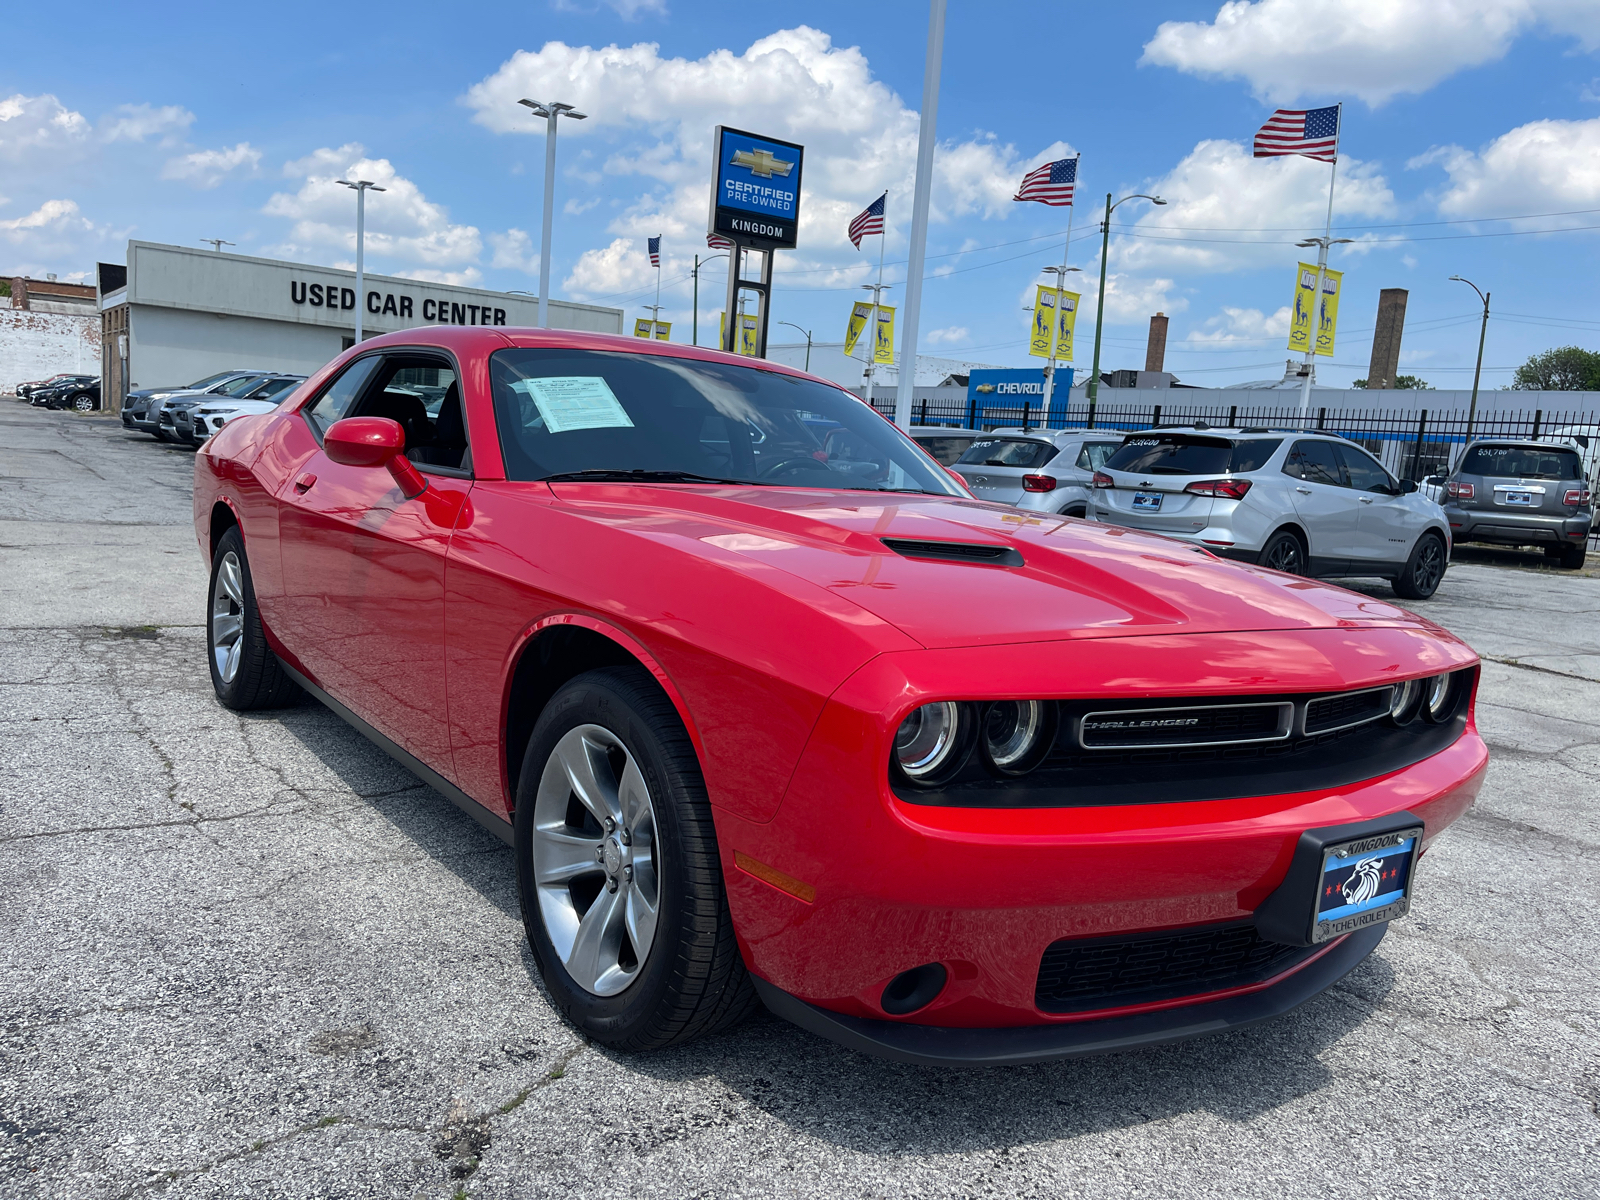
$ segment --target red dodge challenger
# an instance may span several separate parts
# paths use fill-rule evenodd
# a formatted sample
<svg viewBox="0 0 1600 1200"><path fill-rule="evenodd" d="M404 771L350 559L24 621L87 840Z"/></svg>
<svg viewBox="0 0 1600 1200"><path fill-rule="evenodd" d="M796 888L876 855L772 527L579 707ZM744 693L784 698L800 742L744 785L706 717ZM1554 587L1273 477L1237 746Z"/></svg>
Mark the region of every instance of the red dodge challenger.
<svg viewBox="0 0 1600 1200"><path fill-rule="evenodd" d="M238 711L284 705L306 690L513 846L524 926L552 998L585 1035L623 1050L656 1048L731 1026L758 1004L841 1044L903 1061L977 1065L1038 1061L1157 1043L1250 1024L1290 1011L1352 970L1409 909L1419 857L1475 799L1488 759L1473 719L1477 656L1448 632L1395 606L1323 583L1222 560L1160 536L980 502L901 433L844 390L795 370L706 350L603 335L497 328L426 328L366 340L314 376L275 412L231 421L197 455L194 521L212 576L207 622L210 669L219 701Z"/></svg>

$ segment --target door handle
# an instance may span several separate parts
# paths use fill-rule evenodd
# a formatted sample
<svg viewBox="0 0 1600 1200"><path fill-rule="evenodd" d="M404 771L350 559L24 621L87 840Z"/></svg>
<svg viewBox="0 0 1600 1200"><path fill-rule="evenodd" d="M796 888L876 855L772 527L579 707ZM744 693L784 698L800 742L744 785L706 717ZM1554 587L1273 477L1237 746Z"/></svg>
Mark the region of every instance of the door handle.
<svg viewBox="0 0 1600 1200"><path fill-rule="evenodd" d="M1311 489L1297 486L1294 490L1305 495L1311 495L1313 494Z"/></svg>
<svg viewBox="0 0 1600 1200"><path fill-rule="evenodd" d="M1375 497L1363 496L1357 498L1360 504L1370 504L1374 503Z"/></svg>
<svg viewBox="0 0 1600 1200"><path fill-rule="evenodd" d="M313 474L308 472L301 475L294 483L294 488L297 494L303 495L317 482L317 477Z"/></svg>

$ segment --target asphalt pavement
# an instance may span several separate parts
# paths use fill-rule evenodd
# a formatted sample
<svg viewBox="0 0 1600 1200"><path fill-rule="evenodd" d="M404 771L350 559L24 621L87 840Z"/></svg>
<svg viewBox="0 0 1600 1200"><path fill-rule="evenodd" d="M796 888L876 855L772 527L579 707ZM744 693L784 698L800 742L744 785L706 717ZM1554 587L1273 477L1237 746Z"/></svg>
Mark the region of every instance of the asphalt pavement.
<svg viewBox="0 0 1600 1200"><path fill-rule="evenodd" d="M7 1197L904 1197L1592 1197L1600 1193L1600 937L1596 931L1600 836L1600 578L1550 570L1528 555L1460 552L1436 598L1415 607L1463 635L1486 657L1478 716L1495 758L1481 799L1421 864L1414 911L1346 981L1287 1018L1237 1034L1067 1064L966 1072L906 1067L858 1056L765 1015L724 1036L656 1055L621 1056L584 1042L554 1014L524 945L507 849L317 704L241 717L214 703L202 649L205 575L190 523L191 452L127 433L106 417L41 412L0 402L0 1196Z"/></svg>

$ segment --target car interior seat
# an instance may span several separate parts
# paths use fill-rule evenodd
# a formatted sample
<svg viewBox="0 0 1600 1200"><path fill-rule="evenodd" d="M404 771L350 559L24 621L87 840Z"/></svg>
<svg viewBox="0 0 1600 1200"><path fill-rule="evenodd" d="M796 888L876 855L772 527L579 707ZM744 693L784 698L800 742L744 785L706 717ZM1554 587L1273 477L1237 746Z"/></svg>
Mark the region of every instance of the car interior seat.
<svg viewBox="0 0 1600 1200"><path fill-rule="evenodd" d="M458 468L462 465L467 448L467 439L459 388L456 383L451 383L443 397L432 433L432 443L420 449L413 457L416 462L443 467Z"/></svg>
<svg viewBox="0 0 1600 1200"><path fill-rule="evenodd" d="M393 419L401 425L406 437L405 452L408 457L413 457L413 451L430 446L435 440L433 428L421 398L411 393L386 390L369 398L362 406L361 416Z"/></svg>

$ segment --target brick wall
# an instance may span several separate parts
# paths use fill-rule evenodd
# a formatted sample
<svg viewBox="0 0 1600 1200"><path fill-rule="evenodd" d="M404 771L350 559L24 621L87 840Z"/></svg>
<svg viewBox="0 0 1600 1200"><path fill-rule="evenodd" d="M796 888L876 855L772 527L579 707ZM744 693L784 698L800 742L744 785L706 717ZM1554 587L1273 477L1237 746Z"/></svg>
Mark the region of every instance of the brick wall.
<svg viewBox="0 0 1600 1200"><path fill-rule="evenodd" d="M14 394L17 385L65 372L99 374L101 370L101 335L99 314L73 315L0 308L0 394Z"/></svg>

